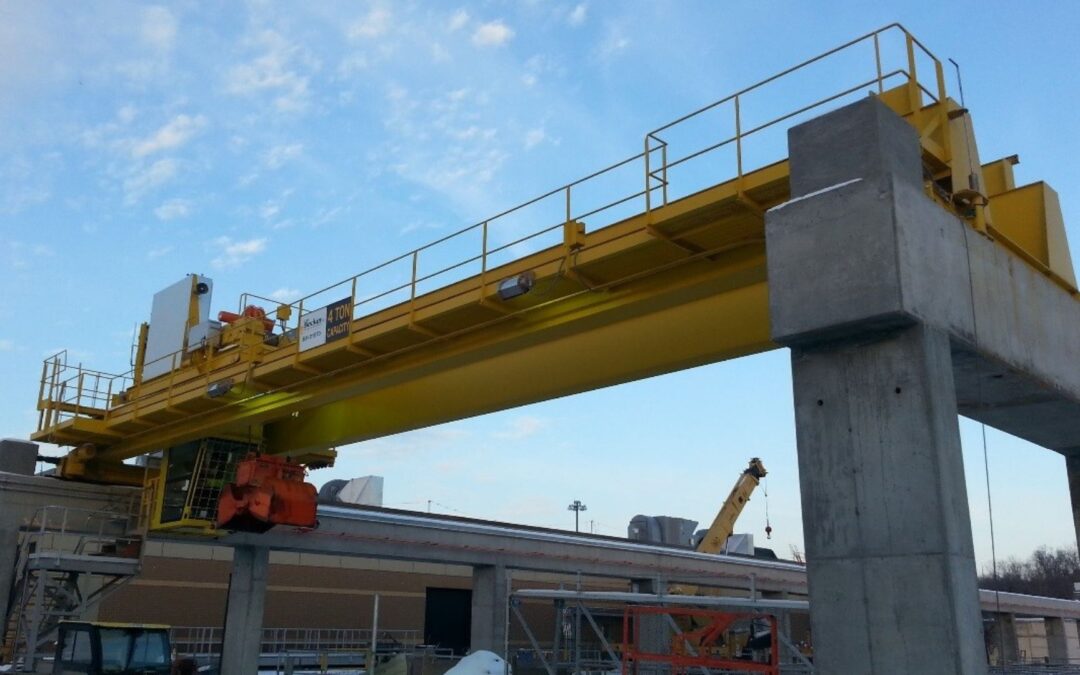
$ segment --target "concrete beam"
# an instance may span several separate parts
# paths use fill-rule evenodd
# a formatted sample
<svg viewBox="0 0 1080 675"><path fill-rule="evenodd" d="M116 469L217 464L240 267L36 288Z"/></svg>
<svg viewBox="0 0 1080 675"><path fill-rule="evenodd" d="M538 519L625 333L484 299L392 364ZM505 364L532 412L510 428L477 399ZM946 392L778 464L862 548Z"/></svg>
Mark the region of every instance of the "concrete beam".
<svg viewBox="0 0 1080 675"><path fill-rule="evenodd" d="M270 549L265 547L242 546L234 549L233 567L229 585L220 672L239 675L257 675L261 648L262 627Z"/></svg>
<svg viewBox="0 0 1080 675"><path fill-rule="evenodd" d="M487 650L505 657L508 620L508 604L511 582L510 573L504 566L498 565L474 566L473 575L471 617L471 628L470 651Z"/></svg>
<svg viewBox="0 0 1080 675"><path fill-rule="evenodd" d="M277 527L264 534L233 533L216 541L225 546L267 546L273 549L475 566L496 565L514 569L615 578L637 578L741 589L748 588L750 574L755 574L759 590L806 592L804 567L791 563L698 553L689 549L648 545L611 537L581 535L529 527L376 509L333 507L319 507L319 529L312 531Z"/></svg>
<svg viewBox="0 0 1080 675"><path fill-rule="evenodd" d="M792 201L770 211L767 220L768 270L773 339L787 346L804 346L857 334L920 323L937 328L951 338L959 413L1063 454L1080 447L1080 339L1080 301L1000 244L980 234L927 198L923 187L918 143L914 130L877 100L867 99L790 130ZM814 260L814 275L807 275L806 263ZM809 190L825 191L806 198Z"/></svg>

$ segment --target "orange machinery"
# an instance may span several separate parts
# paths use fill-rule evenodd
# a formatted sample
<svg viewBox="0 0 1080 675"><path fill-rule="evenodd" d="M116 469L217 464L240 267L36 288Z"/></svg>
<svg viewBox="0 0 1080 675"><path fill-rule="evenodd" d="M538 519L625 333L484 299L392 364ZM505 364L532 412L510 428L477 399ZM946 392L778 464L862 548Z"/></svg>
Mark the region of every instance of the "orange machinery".
<svg viewBox="0 0 1080 675"><path fill-rule="evenodd" d="M216 524L219 529L255 532L265 532L275 525L287 525L313 528L317 526L317 493L314 486L305 482L305 468L283 457L252 453L236 464L236 482L228 484L222 489L218 502Z"/></svg>

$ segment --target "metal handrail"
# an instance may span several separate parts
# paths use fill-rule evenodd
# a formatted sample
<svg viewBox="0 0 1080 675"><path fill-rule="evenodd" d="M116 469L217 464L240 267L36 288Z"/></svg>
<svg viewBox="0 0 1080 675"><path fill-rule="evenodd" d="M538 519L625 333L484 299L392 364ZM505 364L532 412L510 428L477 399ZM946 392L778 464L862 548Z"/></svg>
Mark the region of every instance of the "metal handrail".
<svg viewBox="0 0 1080 675"><path fill-rule="evenodd" d="M408 294L406 315L413 316L418 308L418 286L471 265L478 265L482 281L491 268L491 258L555 232L567 222L588 218L643 198L646 213L669 204L670 171L717 150L735 144L735 176L741 179L749 168L744 165L743 143L748 138L802 114L872 86L884 93L886 82L901 77L912 90L912 96L925 96L936 103L944 100L946 93L941 61L900 24L893 23L842 44L655 128L646 134L642 151L416 248L293 301L281 302L249 292L240 295L239 311L254 300L289 306L297 310L282 330L299 332L305 314L322 307L315 299L336 289L348 290L352 306L352 320L366 315L357 311L396 294ZM874 77L744 130L741 104L745 96L798 71L868 41L873 45ZM39 430L52 428L65 419L90 412L112 409L114 396L136 382L134 370L116 376L67 365L66 351L46 359L41 382ZM678 157L669 157L669 143L661 134L728 103L733 104L735 132L731 136ZM504 243L491 242L490 233L499 220L562 194L565 200L562 221ZM640 162L643 166L644 187L640 183L599 206L581 205L580 196L575 210L574 189ZM422 255L472 232L481 235L480 252L438 266L436 272L420 271ZM407 280L358 296L368 277L398 264L411 264ZM883 69L881 37L894 31L903 37L906 48L905 62L898 68ZM928 56L934 64L936 95L919 80L916 65L916 50ZM171 359L174 364L182 363L181 350L158 359ZM89 392L85 391L86 377L96 378ZM74 404L74 412L57 404ZM922 114L916 105L915 116ZM70 368L75 374L67 377Z"/></svg>

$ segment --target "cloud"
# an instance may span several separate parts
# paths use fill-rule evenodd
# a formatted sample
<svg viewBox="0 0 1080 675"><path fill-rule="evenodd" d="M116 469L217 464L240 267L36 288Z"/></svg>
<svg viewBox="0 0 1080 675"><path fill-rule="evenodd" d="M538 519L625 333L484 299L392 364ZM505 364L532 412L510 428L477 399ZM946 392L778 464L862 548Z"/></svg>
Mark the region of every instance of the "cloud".
<svg viewBox="0 0 1080 675"><path fill-rule="evenodd" d="M145 258L149 260L154 260L164 256L171 252L175 248L171 245L167 245L148 250Z"/></svg>
<svg viewBox="0 0 1080 675"><path fill-rule="evenodd" d="M467 11L463 9L458 9L451 17L448 23L447 27L449 31L453 32L462 29L468 22L470 17Z"/></svg>
<svg viewBox="0 0 1080 675"><path fill-rule="evenodd" d="M543 141L546 135L544 130L541 128L537 128L528 131L525 136L524 141L524 146L526 150L531 149Z"/></svg>
<svg viewBox="0 0 1080 675"><path fill-rule="evenodd" d="M472 36L472 41L474 45L482 47L490 47L501 46L507 43L514 36L515 32L508 26L500 20L494 21L482 24L476 29Z"/></svg>
<svg viewBox="0 0 1080 675"><path fill-rule="evenodd" d="M217 269L227 269L237 267L266 250L267 238L255 238L243 241L236 241L224 235L212 241L212 246L219 251L218 255L211 260L211 265Z"/></svg>
<svg viewBox="0 0 1080 675"><path fill-rule="evenodd" d="M375 7L366 15L350 24L346 32L347 37L352 40L378 37L386 32L390 27L392 16L389 10L379 7Z"/></svg>
<svg viewBox="0 0 1080 675"><path fill-rule="evenodd" d="M134 171L124 182L123 186L126 194L125 202L129 204L136 203L146 193L170 181L176 176L179 166L176 160L171 158L164 158L157 161L144 169Z"/></svg>
<svg viewBox="0 0 1080 675"><path fill-rule="evenodd" d="M269 298L281 303L291 303L297 300L301 297L301 290L286 287L282 287L277 289L269 295Z"/></svg>
<svg viewBox="0 0 1080 675"><path fill-rule="evenodd" d="M309 96L309 76L300 73L300 66L313 70L319 64L297 44L291 43L274 30L264 30L253 41L265 48L263 53L250 61L236 65L228 70L225 80L226 92L239 95L253 95L267 91L275 96L274 105L278 110L288 112L299 112L307 109Z"/></svg>
<svg viewBox="0 0 1080 675"><path fill-rule="evenodd" d="M259 207L258 212L260 217L265 220L268 220L276 216L281 211L281 205L271 200L265 202Z"/></svg>
<svg viewBox="0 0 1080 675"><path fill-rule="evenodd" d="M287 163L301 156L304 148L303 144L299 143L292 143L275 146L271 148L264 154L263 159L264 164L268 169L275 170L279 169Z"/></svg>
<svg viewBox="0 0 1080 675"><path fill-rule="evenodd" d="M525 415L510 420L505 429L501 431L493 432L491 435L495 438L502 440L523 440L538 433L548 426L547 422L541 418Z"/></svg>
<svg viewBox="0 0 1080 675"><path fill-rule="evenodd" d="M205 116L199 115L194 117L184 114L180 114L175 117L147 139L136 143L132 149L133 157L140 158L164 150L174 149L183 145L206 126L207 120Z"/></svg>
<svg viewBox="0 0 1080 675"><path fill-rule="evenodd" d="M192 202L189 200L174 198L166 201L156 208L154 212L157 218L163 221L168 221L186 217L192 212Z"/></svg>
<svg viewBox="0 0 1080 675"><path fill-rule="evenodd" d="M140 36L144 43L160 51L167 51L173 47L177 31L177 21L169 9L159 6L151 6L143 10L142 22Z"/></svg>
<svg viewBox="0 0 1080 675"><path fill-rule="evenodd" d="M616 56L627 48L630 43L629 39L618 27L610 27L604 39L597 48L597 55L602 59L609 59Z"/></svg>
<svg viewBox="0 0 1080 675"><path fill-rule="evenodd" d="M585 21L587 17L587 5L584 3L580 3L571 10L567 16L567 23L572 26L576 27L582 25Z"/></svg>
<svg viewBox="0 0 1080 675"><path fill-rule="evenodd" d="M15 346L13 341L9 339L0 339L0 352L7 352L14 351Z"/></svg>

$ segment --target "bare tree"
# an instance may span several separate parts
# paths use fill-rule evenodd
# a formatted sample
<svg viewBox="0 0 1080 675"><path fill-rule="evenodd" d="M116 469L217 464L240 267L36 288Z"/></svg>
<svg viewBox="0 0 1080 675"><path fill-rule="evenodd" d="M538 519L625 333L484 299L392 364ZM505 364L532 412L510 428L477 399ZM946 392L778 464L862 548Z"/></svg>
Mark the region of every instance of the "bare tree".
<svg viewBox="0 0 1080 675"><path fill-rule="evenodd" d="M979 579L979 588L1043 596L1073 599L1073 583L1080 580L1080 557L1076 549L1066 548L1053 550L1047 547L1043 547L1036 550L1028 560L1011 558L998 563L996 576L991 567L985 567Z"/></svg>

